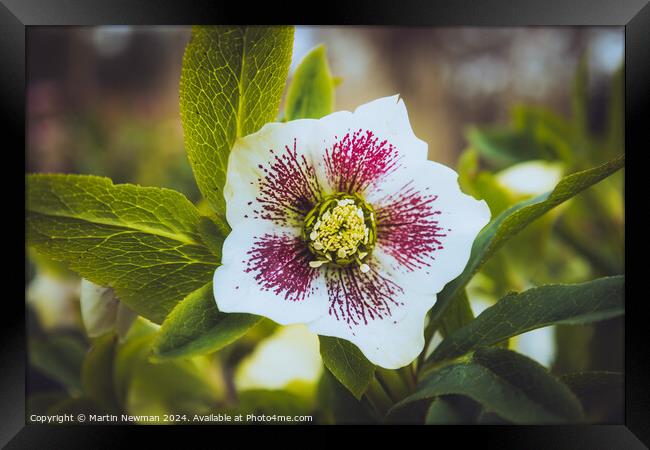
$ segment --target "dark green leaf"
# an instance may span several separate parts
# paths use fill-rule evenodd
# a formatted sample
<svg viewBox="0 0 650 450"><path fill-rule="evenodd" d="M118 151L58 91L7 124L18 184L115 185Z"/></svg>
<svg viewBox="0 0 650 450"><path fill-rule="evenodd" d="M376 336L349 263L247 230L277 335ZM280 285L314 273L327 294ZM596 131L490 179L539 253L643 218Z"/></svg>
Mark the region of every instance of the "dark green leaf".
<svg viewBox="0 0 650 450"><path fill-rule="evenodd" d="M447 337L455 331L473 321L474 315L472 310L465 290L460 290L456 297L447 310L441 321L440 331L443 337Z"/></svg>
<svg viewBox="0 0 650 450"><path fill-rule="evenodd" d="M292 120L306 118L318 119L332 112L334 107L334 82L328 65L325 45L320 45L307 54L296 69L288 89L285 110L286 120Z"/></svg>
<svg viewBox="0 0 650 450"><path fill-rule="evenodd" d="M31 364L41 372L65 386L72 393L81 393L81 368L86 352L86 347L79 339L69 335L52 335L47 336L42 339L35 339L30 342L28 354Z"/></svg>
<svg viewBox="0 0 650 450"><path fill-rule="evenodd" d="M229 227L225 228L222 224L218 225L211 218L203 216L200 219L198 228L203 241L210 251L216 256L217 260L221 261L221 255L222 247L225 237L229 234L230 230Z"/></svg>
<svg viewBox="0 0 650 450"><path fill-rule="evenodd" d="M218 310L214 296L212 281L196 291L190 294L176 306L163 323L154 343L153 351L156 359L194 356L214 352L233 342L242 336L263 318L259 316L235 313L230 314L222 313Z"/></svg>
<svg viewBox="0 0 650 450"><path fill-rule="evenodd" d="M602 395L604 391L615 390L623 391L624 379L623 374L618 372L596 371L582 372L563 375L560 379L570 388L579 399L584 400L588 399L589 397Z"/></svg>
<svg viewBox="0 0 650 450"><path fill-rule="evenodd" d="M458 395L444 395L446 396L436 397L431 403L426 413L425 424L448 425L475 423L482 411L481 405L470 398Z"/></svg>
<svg viewBox="0 0 650 450"><path fill-rule="evenodd" d="M373 422L373 418L360 402L333 376L329 370L325 369L319 382L317 391L318 403L324 412L326 422L334 424L364 424Z"/></svg>
<svg viewBox="0 0 650 450"><path fill-rule="evenodd" d="M447 285L438 295L438 299L432 310L431 320L436 320L442 315L449 304L458 291L463 288L488 259L510 239L531 223L550 210L615 172L624 166L625 159L624 155L609 162L599 166L563 177L553 191L531 199L520 202L503 212L481 231L474 242L468 263L463 273Z"/></svg>
<svg viewBox="0 0 650 450"><path fill-rule="evenodd" d="M353 344L348 341L338 338L323 336L319 336L320 346L320 351L324 365L328 368L338 381L342 384L359 400L363 394L374 376L375 366L367 360L361 351Z"/></svg>
<svg viewBox="0 0 650 450"><path fill-rule="evenodd" d="M236 139L257 131L265 124L274 120L277 114L290 63L293 43L293 27L277 26L270 27L252 26L195 26L184 54L180 85L180 109L184 132L186 150L199 188L221 221L225 222L225 201L223 195L229 153Z"/></svg>
<svg viewBox="0 0 650 450"><path fill-rule="evenodd" d="M113 185L109 178L78 175L28 175L27 180L27 240L40 252L54 259L68 263L71 269L96 284L114 288L119 298L136 312L155 322L162 322L174 305L188 294L211 280L218 261L205 245L199 230L200 215L194 206L181 194L172 190L124 184Z"/></svg>
<svg viewBox="0 0 650 450"><path fill-rule="evenodd" d="M586 416L590 423L622 423L624 419L624 402L625 398L624 387L624 378L622 373L598 371L567 374L560 379L568 386L581 401Z"/></svg>
<svg viewBox="0 0 650 450"><path fill-rule="evenodd" d="M427 361L436 362L460 356L479 347L490 346L509 338L542 327L559 324L584 324L617 316L624 313L624 276L602 278L581 284L565 285L548 285L534 288L518 294L509 294L493 306L488 308L475 319L456 331L441 342Z"/></svg>
<svg viewBox="0 0 650 450"><path fill-rule="evenodd" d="M394 410L412 402L441 395L456 394L467 396L482 404L487 412L493 412L510 422L543 424L582 421L582 413L580 404L569 388L554 377L542 366L527 357L511 351L497 348L485 348L477 351L469 362L446 366L427 375L420 384L416 393L396 405Z"/></svg>

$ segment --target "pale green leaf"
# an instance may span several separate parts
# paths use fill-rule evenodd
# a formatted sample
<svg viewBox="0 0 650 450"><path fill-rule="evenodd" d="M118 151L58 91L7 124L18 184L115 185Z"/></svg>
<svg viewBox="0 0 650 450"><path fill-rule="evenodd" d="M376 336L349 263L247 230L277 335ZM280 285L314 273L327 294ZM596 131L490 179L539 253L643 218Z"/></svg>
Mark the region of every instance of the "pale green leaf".
<svg viewBox="0 0 650 450"><path fill-rule="evenodd" d="M232 313L228 314L220 312L217 307L213 292L213 286L211 282L190 294L177 305L164 322L154 342L153 350L155 359L162 359L178 357L187 357L214 352L237 340L260 321L262 317L249 314Z"/></svg>
<svg viewBox="0 0 650 450"><path fill-rule="evenodd" d="M325 45L320 45L308 53L303 59L297 68L288 89L285 110L286 120L292 120L306 118L318 119L332 112L334 107L334 81L328 65Z"/></svg>
<svg viewBox="0 0 650 450"><path fill-rule="evenodd" d="M503 212L488 224L478 235L473 244L469 260L463 272L455 279L446 285L444 289L438 295L438 299L432 310L431 320L436 320L441 317L447 307L458 291L464 288L472 277L495 252L527 226L553 208L575 196L589 187L602 180L624 166L625 159L624 155L602 165L563 177L553 191L534 198L517 203Z"/></svg>
<svg viewBox="0 0 650 450"><path fill-rule="evenodd" d="M582 421L582 413L580 403L567 386L562 383L536 362L520 354L507 350L495 348L485 348L477 351L470 362L446 366L427 375L419 386L417 392L395 406L394 410L419 400L433 398L441 395L456 394L467 396L482 404L487 412L493 412L510 422L528 424L574 423Z"/></svg>
<svg viewBox="0 0 650 450"><path fill-rule="evenodd" d="M95 402L105 411L111 413L118 413L121 409L115 393L112 376L113 372L113 364L117 339L113 333L111 333L95 339L92 346L87 354L82 366L81 379L84 395Z"/></svg>
<svg viewBox="0 0 650 450"><path fill-rule="evenodd" d="M542 327L560 324L582 324L614 317L624 313L624 276L602 278L581 284L559 285L549 285L533 288L521 293L509 294L493 306L486 309L478 317L443 340L430 357L428 361L435 362L456 357L480 347L490 346L509 338Z"/></svg>
<svg viewBox="0 0 650 450"><path fill-rule="evenodd" d="M277 26L195 26L183 59L180 87L180 109L184 132L185 146L199 189L219 218L225 222L225 201L223 195L229 153L236 139L259 130L264 124L274 121L277 114L291 59L293 40L293 27Z"/></svg>
<svg viewBox="0 0 650 450"><path fill-rule="evenodd" d="M320 346L320 351L324 364L339 382L345 386L358 400L363 395L374 376L375 366L367 360L361 351L353 344L346 340L333 337L319 336Z"/></svg>
<svg viewBox="0 0 650 450"><path fill-rule="evenodd" d="M66 262L72 270L96 284L112 287L121 301L143 316L160 323L179 300L211 280L219 261L205 245L198 228L201 217L195 207L181 194L172 190L124 184L113 185L109 178L78 175L27 175L27 241L40 252L53 259Z"/></svg>

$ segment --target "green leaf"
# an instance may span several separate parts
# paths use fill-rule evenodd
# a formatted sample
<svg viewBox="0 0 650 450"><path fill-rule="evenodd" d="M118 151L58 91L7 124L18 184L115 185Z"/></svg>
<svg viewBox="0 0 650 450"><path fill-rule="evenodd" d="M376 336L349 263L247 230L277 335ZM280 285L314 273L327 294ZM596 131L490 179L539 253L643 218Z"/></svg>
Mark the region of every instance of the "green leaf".
<svg viewBox="0 0 650 450"><path fill-rule="evenodd" d="M625 159L624 155L602 165L563 177L553 190L540 196L517 203L499 215L479 233L473 244L469 260L463 272L455 279L449 283L445 287L438 295L438 299L431 312L431 320L436 320L441 317L451 301L460 289L463 289L472 277L494 253L502 247L505 243L531 223L553 208L578 194L584 190L607 177L624 166Z"/></svg>
<svg viewBox="0 0 650 450"><path fill-rule="evenodd" d="M447 425L470 424L476 423L483 409L481 405L468 397L457 395L447 395L436 397L427 409L425 419L425 424Z"/></svg>
<svg viewBox="0 0 650 450"><path fill-rule="evenodd" d="M240 338L254 326L261 321L262 317L249 314L234 313L230 314L222 313L218 310L214 296L212 281L189 295L175 307L164 322L154 342L153 351L155 359L160 360L168 358L187 357L210 353L220 349Z"/></svg>
<svg viewBox="0 0 650 450"><path fill-rule="evenodd" d="M320 351L324 364L330 371L338 381L342 384L358 399L363 395L374 376L375 366L367 360L363 354L355 345L348 341L338 338L323 336L319 336L320 346Z"/></svg>
<svg viewBox="0 0 650 450"><path fill-rule="evenodd" d="M622 395L624 380L623 374L618 372L598 371L590 371L588 372L581 372L568 374L564 375L560 378L562 382L566 384L583 403L590 400L593 397L598 397L609 391L620 391Z"/></svg>
<svg viewBox="0 0 650 450"><path fill-rule="evenodd" d="M620 423L624 421L625 400L624 383L623 373L600 371L591 372L580 372L563 375L561 379L574 393L579 399L582 405L589 423Z"/></svg>
<svg viewBox="0 0 650 450"><path fill-rule="evenodd" d="M203 216L200 219L198 228L203 241L210 251L216 256L217 260L221 261L222 251L222 246L226 236L228 235L230 231L229 227L224 229L223 225L216 224L210 217Z"/></svg>
<svg viewBox="0 0 650 450"><path fill-rule="evenodd" d="M425 419L426 424L450 425L463 424L462 416L459 413L447 399L444 397L436 397L428 408Z"/></svg>
<svg viewBox="0 0 650 450"><path fill-rule="evenodd" d="M456 331L441 342L429 358L429 362L436 362L460 356L479 347L490 346L509 338L538 328L560 324L583 324L615 317L624 313L624 276L602 278L581 284L563 285L547 285L530 289L522 293L509 294L493 306L488 308L475 319Z"/></svg>
<svg viewBox="0 0 650 450"><path fill-rule="evenodd" d="M527 357L511 351L497 348L485 348L477 351L470 362L446 366L429 374L420 384L417 392L396 405L394 409L400 408L412 402L442 395L457 394L467 396L482 404L487 412L493 412L513 423L542 424L582 421L582 413L580 404L569 388L554 377L542 366Z"/></svg>
<svg viewBox="0 0 650 450"><path fill-rule="evenodd" d="M218 261L205 245L199 231L200 215L194 206L181 194L172 190L124 184L113 185L109 178L78 175L27 175L27 240L40 252L56 260L67 262L72 270L96 284L113 287L118 298L139 314L159 324L177 303L188 294L211 280Z"/></svg>
<svg viewBox="0 0 650 450"><path fill-rule="evenodd" d="M553 159L555 155L538 141L535 136L525 129L482 127L471 127L467 133L467 138L473 148L477 149L480 154L496 168L504 168L517 163L530 160L543 159L549 160Z"/></svg>
<svg viewBox="0 0 650 450"><path fill-rule="evenodd" d="M117 346L113 368L113 380L116 394L120 402L129 413L135 415L158 415L169 414L205 414L213 411L221 399L222 391L220 380L216 367L206 358L179 359L160 363L151 363L149 357L155 334L155 328L139 318L124 344Z"/></svg>
<svg viewBox="0 0 650 450"><path fill-rule="evenodd" d="M293 40L293 27L277 26L270 27L252 26L195 26L184 54L180 84L180 111L184 132L185 146L199 189L219 218L225 223L225 201L223 195L229 153L236 139L259 130L264 124L274 121L277 114L291 59Z"/></svg>
<svg viewBox="0 0 650 450"><path fill-rule="evenodd" d="M287 120L310 118L318 119L332 112L334 107L334 81L328 65L325 45L320 45L309 52L303 59L297 68L288 89L285 110Z"/></svg>
<svg viewBox="0 0 650 450"><path fill-rule="evenodd" d="M30 364L44 374L60 383L67 388L70 393L76 394L81 392L81 369L86 351L85 345L77 338L71 335L63 334L65 335L52 335L42 339L35 339L30 341L28 348L28 353Z"/></svg>
<svg viewBox="0 0 650 450"><path fill-rule="evenodd" d="M465 290L461 290L451 304L442 318L440 326L440 331L443 337L448 336L455 331L473 321L474 315L472 310Z"/></svg>
<svg viewBox="0 0 650 450"><path fill-rule="evenodd" d="M373 418L360 402L333 376L329 370L324 369L317 388L318 404L323 411L327 423L340 424L368 424L373 422Z"/></svg>
<svg viewBox="0 0 650 450"><path fill-rule="evenodd" d="M104 410L109 413L119 413L121 410L114 388L112 375L113 373L113 366L116 344L116 337L112 332L96 339L86 357L83 364L81 374L81 379L84 395L95 402Z"/></svg>

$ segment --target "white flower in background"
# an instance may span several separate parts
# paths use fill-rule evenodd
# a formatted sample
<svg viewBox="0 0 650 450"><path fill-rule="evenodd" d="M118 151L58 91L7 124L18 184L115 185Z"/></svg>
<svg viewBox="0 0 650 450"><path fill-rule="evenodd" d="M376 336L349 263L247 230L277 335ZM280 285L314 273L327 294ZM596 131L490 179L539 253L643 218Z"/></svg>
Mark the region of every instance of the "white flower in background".
<svg viewBox="0 0 650 450"><path fill-rule="evenodd" d="M512 192L519 195L539 195L552 190L559 182L563 174L563 166L561 163L538 160L533 160L514 165L503 170L496 175L497 181Z"/></svg>
<svg viewBox="0 0 650 450"><path fill-rule="evenodd" d="M259 132L237 140L230 154L225 188L226 212L232 231L224 242L222 264L214 274L214 295L221 312L245 312L265 316L281 324L305 323L314 333L347 339L359 347L370 361L385 368L399 368L409 363L422 351L425 314L436 301L436 293L464 270L474 238L491 217L486 203L461 193L454 170L427 159L427 144L417 138L411 128L404 103L393 95L361 106L354 112L336 112L318 120L309 119L267 124Z"/></svg>
<svg viewBox="0 0 650 450"><path fill-rule="evenodd" d="M29 284L26 290L26 300L29 305L34 308L40 324L45 330L52 330L58 328L71 328L78 327L78 322L79 318L76 306L76 301L79 294L79 288L78 281L55 276L50 274L46 271L39 271L35 277Z"/></svg>
<svg viewBox="0 0 650 450"><path fill-rule="evenodd" d="M278 329L274 334L264 340L257 346L252 354L242 361L235 374L235 384L239 390L256 389L283 389L298 381L304 385L315 386L322 371L322 361L320 355L318 338L303 325L293 325Z"/></svg>
<svg viewBox="0 0 650 450"><path fill-rule="evenodd" d="M89 337L95 337L100 336L110 331L116 331L121 341L124 338L130 329L137 315L125 305L116 297L112 288L100 286L82 278L80 290L80 305L82 320L87 333Z"/></svg>

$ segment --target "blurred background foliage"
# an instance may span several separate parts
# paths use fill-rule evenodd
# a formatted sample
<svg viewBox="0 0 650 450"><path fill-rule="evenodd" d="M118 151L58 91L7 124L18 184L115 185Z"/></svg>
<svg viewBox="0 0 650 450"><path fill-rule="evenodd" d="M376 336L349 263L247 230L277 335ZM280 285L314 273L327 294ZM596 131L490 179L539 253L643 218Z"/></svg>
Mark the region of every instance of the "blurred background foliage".
<svg viewBox="0 0 650 450"><path fill-rule="evenodd" d="M457 28L297 27L290 75L309 50L324 42L333 75L337 77L336 110L349 109L375 98L398 93L405 99L415 133L429 144L429 158L455 167L463 190L487 201L494 216L516 202L550 190L563 175L594 166L623 153L623 28ZM29 413L84 411L138 414L194 414L227 413L313 414L317 423L371 422L377 420L365 405L356 401L322 366L317 337L302 326L280 327L265 319L237 342L216 353L204 357L156 363L148 359L156 326L140 318L117 325L119 313L113 313L112 331L94 336L80 306L80 279L63 267L30 250L26 265L26 289L29 349L28 406ZM111 177L114 181L171 187L198 204L201 200L185 155L178 105L178 85L183 51L189 37L188 27L109 27L30 28L28 39L28 119L27 172L91 173ZM544 216L506 245L471 281L467 294L476 315L507 293L546 283L575 283L624 272L624 230L623 173L619 172ZM587 371L623 372L624 318L616 318L590 325L545 327L511 339L508 346L536 360L558 376ZM624 417L622 388L605 388L575 377L565 380L582 398L590 422L621 423ZM449 395L444 401L462 405L466 420L476 421L480 413L470 399ZM437 333L428 353L441 338Z"/></svg>

